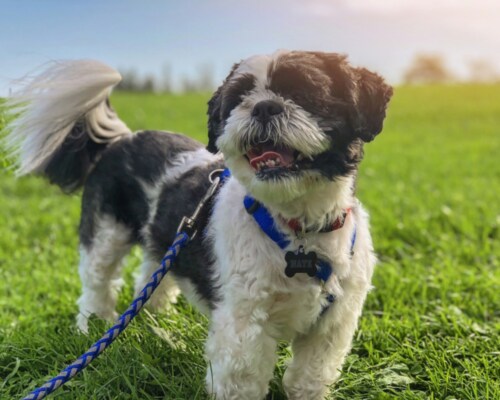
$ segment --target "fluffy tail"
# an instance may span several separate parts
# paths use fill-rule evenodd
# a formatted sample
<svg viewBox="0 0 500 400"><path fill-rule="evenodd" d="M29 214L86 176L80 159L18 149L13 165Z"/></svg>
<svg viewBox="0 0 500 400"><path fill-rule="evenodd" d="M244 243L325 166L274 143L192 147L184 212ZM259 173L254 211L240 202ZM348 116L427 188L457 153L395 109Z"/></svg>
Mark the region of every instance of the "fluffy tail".
<svg viewBox="0 0 500 400"><path fill-rule="evenodd" d="M22 89L12 95L7 102L7 112L11 117L7 127L6 148L18 159L17 175L36 173L44 175L53 183L57 184L66 192L74 191L82 185L91 167L98 159L100 154L109 144L131 132L124 122L120 120L110 105L108 98L114 85L122 79L117 71L102 63L90 60L54 62L44 71L27 82Z"/></svg>

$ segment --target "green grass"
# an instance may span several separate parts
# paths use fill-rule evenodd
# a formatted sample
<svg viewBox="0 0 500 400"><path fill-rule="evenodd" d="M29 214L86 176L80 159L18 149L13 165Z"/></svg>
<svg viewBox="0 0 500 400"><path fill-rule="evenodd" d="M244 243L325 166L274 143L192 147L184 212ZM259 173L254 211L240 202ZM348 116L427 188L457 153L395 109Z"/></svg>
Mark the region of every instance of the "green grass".
<svg viewBox="0 0 500 400"><path fill-rule="evenodd" d="M374 277L374 289L369 295L352 351L345 364L342 376L334 390L335 399L500 399L500 275L499 271L500 87L496 86L399 87L391 104L384 132L366 148L366 158L360 169L358 195L370 212L375 245L380 261ZM15 180L9 172L0 173L0 399L17 399L57 372L86 349L106 326L100 321L95 321L89 337L77 335L74 326L79 285L77 273L77 228L79 213L79 196L66 197L41 179L32 177ZM162 316L143 313L101 358L54 396L58 399L204 399L203 382L204 373L203 344L206 334L207 321L182 301L174 315ZM119 114L134 129L152 128L181 131L204 141L206 95L162 96L117 93L112 101ZM127 283L120 299L119 309L124 311L132 295L132 270L141 260L137 248L130 257L126 271ZM274 399L284 399L279 381L284 369L284 357L281 357L272 386ZM287 346L283 344L281 354L288 354Z"/></svg>

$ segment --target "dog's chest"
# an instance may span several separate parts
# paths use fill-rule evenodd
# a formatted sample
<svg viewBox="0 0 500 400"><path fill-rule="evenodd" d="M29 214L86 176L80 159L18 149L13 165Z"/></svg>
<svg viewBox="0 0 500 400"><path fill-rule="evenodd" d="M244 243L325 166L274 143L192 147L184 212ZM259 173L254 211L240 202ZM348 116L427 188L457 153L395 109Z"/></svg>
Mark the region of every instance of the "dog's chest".
<svg viewBox="0 0 500 400"><path fill-rule="evenodd" d="M249 315L257 315L263 326L267 330L269 335L277 339L291 339L297 334L303 334L309 331L311 327L317 320L325 303L325 294L322 290L322 284L318 278L310 277L303 273L299 273L292 277L286 277L285 272L286 264L285 253L266 237L262 236L258 230L254 230L251 223L243 232L239 234L234 242L228 237L224 240L225 248L218 255L215 268L219 268L218 285L226 300L242 313Z"/></svg>
<svg viewBox="0 0 500 400"><path fill-rule="evenodd" d="M292 339L297 334L304 334L308 332L313 324L317 321L321 313L322 305L321 291L319 286L315 284L306 284L303 288L286 293L284 292L278 292L271 294L269 299L268 318L267 322L265 326L270 335L278 339Z"/></svg>
<svg viewBox="0 0 500 400"><path fill-rule="evenodd" d="M271 336L284 339L291 338L299 333L307 333L320 316L322 310L327 303L326 294L322 289L322 284L318 278L308 276L304 273L298 273L292 277L285 276L286 260L286 252L265 234L243 207L243 193L239 193L239 188L229 183L223 189L209 225L208 234L212 244L215 257L214 271L216 278L216 285L219 289L223 300L243 319L248 315L253 319L258 319L265 327ZM325 285L329 293L337 296L341 291L336 277L337 273L347 271L349 263L348 252L349 238L339 233L321 235L321 239L309 238L304 242L306 252L312 251L333 266L334 273ZM333 281L337 282L335 286L330 285Z"/></svg>

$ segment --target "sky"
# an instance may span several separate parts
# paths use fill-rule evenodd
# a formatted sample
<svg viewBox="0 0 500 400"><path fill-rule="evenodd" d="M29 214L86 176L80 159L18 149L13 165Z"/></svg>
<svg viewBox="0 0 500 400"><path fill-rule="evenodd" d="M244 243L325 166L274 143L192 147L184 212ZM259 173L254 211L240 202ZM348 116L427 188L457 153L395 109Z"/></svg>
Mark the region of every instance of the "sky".
<svg viewBox="0 0 500 400"><path fill-rule="evenodd" d="M271 53L278 49L320 50L347 53L353 64L367 67L380 73L393 83L397 83L416 53L435 53L444 55L449 67L459 75L466 76L468 61L487 59L500 70L500 0L201 0L0 0L0 96L6 94L11 86L11 80L20 78L50 60L85 58L97 59L123 71L133 69L142 74L160 75L168 64L175 82L180 81L183 76L194 76L201 65L212 65L216 83L220 83L234 63L251 55Z"/></svg>

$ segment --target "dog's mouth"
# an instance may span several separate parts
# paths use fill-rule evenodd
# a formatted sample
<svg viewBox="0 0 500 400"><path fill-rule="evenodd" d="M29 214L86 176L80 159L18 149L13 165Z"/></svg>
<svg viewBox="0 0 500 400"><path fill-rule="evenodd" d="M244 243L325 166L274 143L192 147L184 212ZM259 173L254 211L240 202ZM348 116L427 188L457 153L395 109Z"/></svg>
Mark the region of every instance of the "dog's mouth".
<svg viewBox="0 0 500 400"><path fill-rule="evenodd" d="M297 172L311 165L313 158L305 156L295 149L285 146L276 145L271 142L266 142L257 145L249 149L245 155L250 165L261 178L280 175L284 173Z"/></svg>

